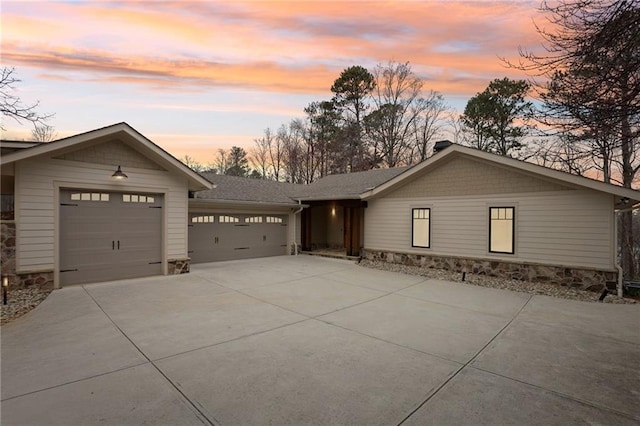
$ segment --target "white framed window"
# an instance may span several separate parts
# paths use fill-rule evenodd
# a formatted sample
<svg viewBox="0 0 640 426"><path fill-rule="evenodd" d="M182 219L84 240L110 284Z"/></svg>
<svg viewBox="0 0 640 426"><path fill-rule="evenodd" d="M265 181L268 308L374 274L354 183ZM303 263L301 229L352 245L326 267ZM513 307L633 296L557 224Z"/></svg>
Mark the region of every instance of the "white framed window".
<svg viewBox="0 0 640 426"><path fill-rule="evenodd" d="M252 217L246 217L244 220L245 223L262 223L263 219L262 216L254 216Z"/></svg>
<svg viewBox="0 0 640 426"><path fill-rule="evenodd" d="M431 217L430 212L431 208L412 208L412 247L430 248L430 221Z"/></svg>
<svg viewBox="0 0 640 426"><path fill-rule="evenodd" d="M148 203L150 204L155 202L155 198L152 196L137 194L122 194L122 201L126 203Z"/></svg>
<svg viewBox="0 0 640 426"><path fill-rule="evenodd" d="M88 201L109 202L109 193L97 193L79 192L77 193L72 193L70 197L72 201Z"/></svg>
<svg viewBox="0 0 640 426"><path fill-rule="evenodd" d="M192 223L214 223L215 216L211 215L200 215L198 216L193 216L191 219Z"/></svg>
<svg viewBox="0 0 640 426"><path fill-rule="evenodd" d="M489 252L494 253L515 254L515 207L510 206L506 207L489 207Z"/></svg>
<svg viewBox="0 0 640 426"><path fill-rule="evenodd" d="M283 223L283 219L280 217L270 216L266 216L266 223Z"/></svg>
<svg viewBox="0 0 640 426"><path fill-rule="evenodd" d="M239 222L239 218L234 216L224 215L220 215L219 218L219 222L222 223L237 223Z"/></svg>

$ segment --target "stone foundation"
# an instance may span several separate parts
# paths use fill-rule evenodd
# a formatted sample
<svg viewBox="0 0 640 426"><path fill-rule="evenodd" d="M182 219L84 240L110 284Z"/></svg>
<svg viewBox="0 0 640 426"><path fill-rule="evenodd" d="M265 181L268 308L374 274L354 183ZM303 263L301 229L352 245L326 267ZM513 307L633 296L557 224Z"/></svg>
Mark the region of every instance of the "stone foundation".
<svg viewBox="0 0 640 426"><path fill-rule="evenodd" d="M15 221L3 221L0 222L0 269L2 276L8 276L13 277L15 273L16 235Z"/></svg>
<svg viewBox="0 0 640 426"><path fill-rule="evenodd" d="M168 261L168 275L176 275L188 273L190 272L190 259L176 259Z"/></svg>
<svg viewBox="0 0 640 426"><path fill-rule="evenodd" d="M16 274L15 277L14 282L9 285L14 289L21 289L30 287L35 286L45 289L53 289L54 279L54 275L53 271L45 271L41 272L35 272L20 274Z"/></svg>
<svg viewBox="0 0 640 426"><path fill-rule="evenodd" d="M569 268L537 264L519 263L482 259L473 259L405 253L363 249L361 252L364 259L415 266L431 269L441 269L456 272L460 272L532 282L546 282L559 285L594 291L601 291L604 287L606 281L616 281L617 273L613 271L606 271L578 268Z"/></svg>

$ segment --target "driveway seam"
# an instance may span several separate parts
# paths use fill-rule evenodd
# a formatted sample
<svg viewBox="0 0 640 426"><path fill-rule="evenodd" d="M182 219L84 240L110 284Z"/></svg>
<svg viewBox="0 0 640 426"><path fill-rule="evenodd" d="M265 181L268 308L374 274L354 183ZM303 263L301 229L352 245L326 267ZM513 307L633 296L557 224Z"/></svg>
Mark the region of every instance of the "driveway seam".
<svg viewBox="0 0 640 426"><path fill-rule="evenodd" d="M556 395L575 402L594 408L607 411L633 420L640 420L640 416L634 416L628 413L622 412L603 405L598 405L591 401L581 399L574 396L550 389L531 383L498 373L475 366L469 365L468 367L476 370L512 381L536 388L545 392Z"/></svg>
<svg viewBox="0 0 640 426"><path fill-rule="evenodd" d="M91 299L100 309L113 325L136 349L156 370L184 399L195 412L197 417L201 420L205 420L207 424L213 426L222 424L210 413L208 417L197 404L193 401L168 377L133 341L115 322L99 303L87 290L83 285L83 289ZM209 419L210 415L213 419L213 421Z"/></svg>
<svg viewBox="0 0 640 426"><path fill-rule="evenodd" d="M24 397L30 395L35 394L57 388L91 379L100 377L130 369L135 368L149 363L147 362L143 362L138 364L137 364L120 368L113 370L73 380L47 387L35 390L21 394L9 397L1 400L1 402L9 401L18 398Z"/></svg>
<svg viewBox="0 0 640 426"><path fill-rule="evenodd" d="M436 395L453 379L465 368L469 366L481 353L511 325L533 297L533 295L531 295L524 304L508 323L501 328L496 335L489 340L474 356L465 363L437 388L421 403L402 420L397 424L399 426L406 422L409 418L419 410Z"/></svg>

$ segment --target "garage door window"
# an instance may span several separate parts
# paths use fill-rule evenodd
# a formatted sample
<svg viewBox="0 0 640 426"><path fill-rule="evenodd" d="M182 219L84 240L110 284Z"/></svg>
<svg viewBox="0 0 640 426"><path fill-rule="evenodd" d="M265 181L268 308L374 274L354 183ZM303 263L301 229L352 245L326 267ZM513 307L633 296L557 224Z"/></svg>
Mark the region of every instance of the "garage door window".
<svg viewBox="0 0 640 426"><path fill-rule="evenodd" d="M269 216L267 216L266 219L266 223L282 223L283 221L283 219L279 217Z"/></svg>
<svg viewBox="0 0 640 426"><path fill-rule="evenodd" d="M153 203L155 202L155 198L151 196L142 195L136 194L122 194L122 201L126 203Z"/></svg>
<svg viewBox="0 0 640 426"><path fill-rule="evenodd" d="M194 223L214 223L214 218L216 218L212 215L206 216L208 215L202 215L200 216L193 216L191 220L193 224Z"/></svg>
<svg viewBox="0 0 640 426"><path fill-rule="evenodd" d="M246 217L245 219L245 223L262 223L263 220L262 216L254 216L252 217Z"/></svg>
<svg viewBox="0 0 640 426"><path fill-rule="evenodd" d="M72 193L70 197L71 201L96 201L109 202L109 193L87 193L83 192L81 193Z"/></svg>
<svg viewBox="0 0 640 426"><path fill-rule="evenodd" d="M237 223L239 222L239 218L234 216L221 215L220 217L219 215L219 222L222 223Z"/></svg>

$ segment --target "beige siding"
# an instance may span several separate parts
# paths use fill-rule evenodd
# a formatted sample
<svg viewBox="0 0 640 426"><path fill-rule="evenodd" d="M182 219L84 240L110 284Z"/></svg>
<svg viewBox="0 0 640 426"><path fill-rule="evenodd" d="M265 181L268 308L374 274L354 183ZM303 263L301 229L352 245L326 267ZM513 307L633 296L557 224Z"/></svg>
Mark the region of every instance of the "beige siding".
<svg viewBox="0 0 640 426"><path fill-rule="evenodd" d="M110 165L120 165L124 168L135 168L157 170L164 170L161 166L147 158L128 145L118 140L111 141L98 144L63 154L55 158L72 161Z"/></svg>
<svg viewBox="0 0 640 426"><path fill-rule="evenodd" d="M479 160L463 157L456 158L420 177L406 184L386 196L391 198L427 197L446 196L454 193L459 196L472 195L499 194L530 192L539 192L569 190L568 187L519 172L505 169L494 164L490 164Z"/></svg>
<svg viewBox="0 0 640 426"><path fill-rule="evenodd" d="M384 198L369 201L369 205L365 212L365 245L366 249L479 258L498 259L517 262L531 262L553 265L607 269L613 269L613 197L590 190L569 190L549 192L534 192L510 195L438 197ZM489 206L516 206L516 239L514 255L493 254L488 252L488 210ZM431 207L431 249L411 248L411 211L412 207Z"/></svg>
<svg viewBox="0 0 640 426"><path fill-rule="evenodd" d="M164 205L165 213L165 259L187 258L187 199L188 195L186 179L163 171L144 169L122 168L130 178L121 182L114 182L110 177L114 170L113 166L98 165L57 159L24 160L18 164L16 169L16 198L15 202L17 229L17 271L24 272L55 269L54 255L56 248L55 222L57 218L57 197L59 188L75 188L98 189L109 191L133 191L163 193L165 197Z"/></svg>

